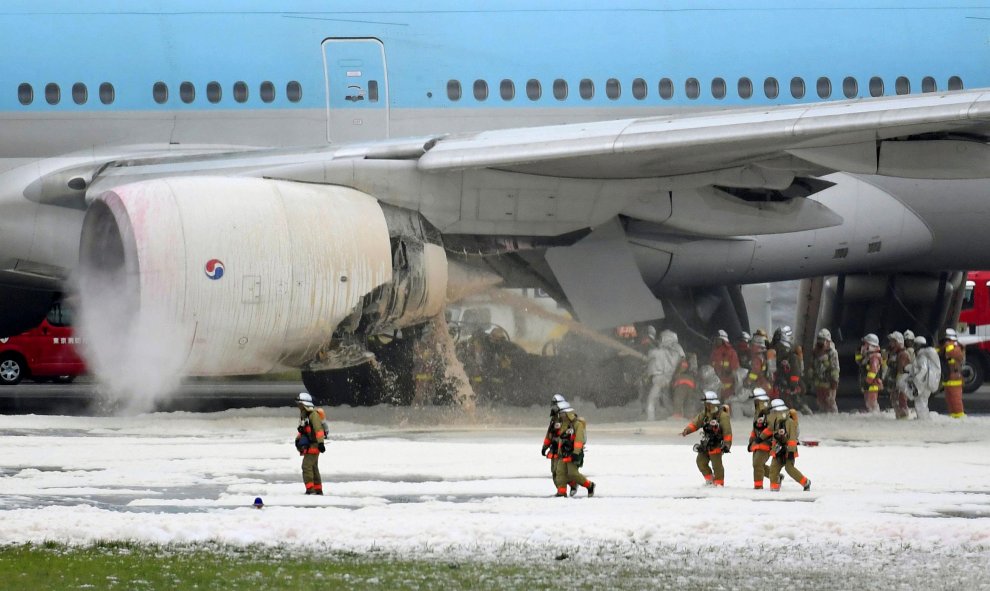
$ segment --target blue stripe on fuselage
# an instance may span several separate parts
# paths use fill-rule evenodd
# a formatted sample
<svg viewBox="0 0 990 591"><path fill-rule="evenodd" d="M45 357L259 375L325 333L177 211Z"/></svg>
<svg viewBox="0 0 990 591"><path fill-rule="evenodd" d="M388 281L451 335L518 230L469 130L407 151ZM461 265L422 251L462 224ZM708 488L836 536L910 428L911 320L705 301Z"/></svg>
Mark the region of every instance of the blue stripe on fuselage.
<svg viewBox="0 0 990 591"><path fill-rule="evenodd" d="M322 42L330 37L377 38L384 42L389 74L389 100L394 108L471 108L754 105L820 101L814 87L819 76L831 79L832 99L843 99L842 79L851 75L859 81L859 96L868 96L869 78L882 76L887 96L894 93L895 78L905 75L919 93L923 76L933 76L943 91L950 76L960 76L968 88L990 86L987 40L990 29L990 10L978 1L964 0L942 9L932 2L902 1L859 2L752 1L739 8L725 8L725 2L631 0L615 4L597 1L502 2L483 11L453 0L389 1L340 2L309 0L212 0L202 9L199 1L49 0L6 0L0 8L0 112L148 111L326 107ZM744 75L754 82L754 98L745 101L736 95L736 81ZM292 79L303 84L303 99L296 104L285 100L285 84ZM101 82L113 83L116 95L113 105L101 105L96 94ZM84 106L72 103L71 86L77 82L87 83L90 98ZM17 86L24 81L33 85L35 102L25 107L17 101ZM278 99L268 106L259 99L260 82L274 81ZM763 96L763 80L769 75L780 81L780 97L772 101ZM219 105L206 102L206 84L220 81L225 95ZM188 106L179 100L179 83L193 81L198 97ZM152 85L164 80L171 91L167 105L152 101ZM44 101L44 87L53 81L61 87L61 103L53 107ZM657 82L665 76L676 83L673 101L658 97ZM804 99L796 100L788 93L791 77L803 77L807 89ZM233 82L247 81L251 96L245 104L233 101ZM490 97L484 102L472 98L473 80L487 79ZM515 81L515 100L503 101L497 94L502 78ZM648 97L640 102L631 95L632 80L641 77L647 81ZM584 77L595 81L595 98L583 101L577 88ZM454 103L447 98L446 82L460 79L464 97ZM525 98L528 79L540 80L543 97L536 102ZM685 97L685 79L698 78L702 94L695 101ZM567 100L553 99L552 84L559 77L570 85ZM729 89L724 100L712 98L711 80L724 78ZM610 77L622 83L619 100L606 98L605 85Z"/></svg>

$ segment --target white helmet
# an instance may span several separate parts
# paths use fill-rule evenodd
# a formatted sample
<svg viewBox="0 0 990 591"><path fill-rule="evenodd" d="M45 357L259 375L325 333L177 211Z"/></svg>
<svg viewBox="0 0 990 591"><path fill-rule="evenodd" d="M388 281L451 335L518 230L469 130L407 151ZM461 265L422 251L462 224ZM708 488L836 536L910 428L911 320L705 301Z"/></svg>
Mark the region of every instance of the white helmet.
<svg viewBox="0 0 990 591"><path fill-rule="evenodd" d="M304 392L300 392L295 400L296 403L302 405L308 409L314 408L313 400L311 394Z"/></svg>
<svg viewBox="0 0 990 591"><path fill-rule="evenodd" d="M793 333L792 328L788 325L784 325L786 326L781 327L780 331L782 337L786 336L789 337L793 337Z"/></svg>
<svg viewBox="0 0 990 591"><path fill-rule="evenodd" d="M727 332L724 330L720 329L717 334L718 338L722 340L727 343L729 342L729 338Z"/></svg>
<svg viewBox="0 0 990 591"><path fill-rule="evenodd" d="M817 338L818 340L827 341L831 341L831 335L830 331L826 328L822 328L818 333Z"/></svg>
<svg viewBox="0 0 990 591"><path fill-rule="evenodd" d="M747 332L743 331L741 334L741 340L744 342L748 343L752 340L752 336Z"/></svg>
<svg viewBox="0 0 990 591"><path fill-rule="evenodd" d="M958 338L957 332L951 328L946 328L944 335L944 340L949 340L956 341Z"/></svg>
<svg viewBox="0 0 990 591"><path fill-rule="evenodd" d="M915 345L923 346L921 347L927 346L927 341L925 337L923 336L916 336L914 340Z"/></svg>
<svg viewBox="0 0 990 591"><path fill-rule="evenodd" d="M763 388L758 387L753 389L752 398L756 400L767 401L770 399L767 393Z"/></svg>
<svg viewBox="0 0 990 591"><path fill-rule="evenodd" d="M766 350L766 336L762 335L757 334L757 335L753 337L752 342L759 350Z"/></svg>
<svg viewBox="0 0 990 591"><path fill-rule="evenodd" d="M908 343L913 342L915 338L915 335L912 330L908 329L903 332L904 341Z"/></svg>
<svg viewBox="0 0 990 591"><path fill-rule="evenodd" d="M904 344L905 337L902 333L898 331L894 331L888 335L888 339L892 340L902 345Z"/></svg>
<svg viewBox="0 0 990 591"><path fill-rule="evenodd" d="M567 402L565 398L560 394L555 394L552 398L552 406L558 409L571 406Z"/></svg>
<svg viewBox="0 0 990 591"><path fill-rule="evenodd" d="M571 413L575 412L574 408L570 404L564 401L558 406L560 412L565 413Z"/></svg>
<svg viewBox="0 0 990 591"><path fill-rule="evenodd" d="M704 403L716 405L721 404L717 394L713 391L705 391L704 395L701 399Z"/></svg>
<svg viewBox="0 0 990 591"><path fill-rule="evenodd" d="M865 343L872 346L879 347L879 339L876 334L872 333L868 333L863 339Z"/></svg>
<svg viewBox="0 0 990 591"><path fill-rule="evenodd" d="M651 325L647 327L647 334L649 338L655 339L657 335L656 328Z"/></svg>
<svg viewBox="0 0 990 591"><path fill-rule="evenodd" d="M678 338L676 333L672 331L668 330L663 330L660 334L660 340L661 344L666 345L672 345L678 343Z"/></svg>
<svg viewBox="0 0 990 591"><path fill-rule="evenodd" d="M784 411L789 410L785 402L781 399L773 399L770 404L770 409L773 411Z"/></svg>

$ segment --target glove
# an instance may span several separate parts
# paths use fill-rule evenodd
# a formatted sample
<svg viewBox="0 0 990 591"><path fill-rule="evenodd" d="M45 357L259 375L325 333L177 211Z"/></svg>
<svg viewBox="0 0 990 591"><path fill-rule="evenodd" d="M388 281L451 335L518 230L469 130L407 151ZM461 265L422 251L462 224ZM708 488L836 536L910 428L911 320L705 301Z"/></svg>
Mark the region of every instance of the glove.
<svg viewBox="0 0 990 591"><path fill-rule="evenodd" d="M583 466L584 452L580 452L572 454L572 461L575 465L575 466L579 468Z"/></svg>
<svg viewBox="0 0 990 591"><path fill-rule="evenodd" d="M541 450L541 455L545 457L546 457L548 451L550 446L548 445L544 445Z"/></svg>
<svg viewBox="0 0 990 591"><path fill-rule="evenodd" d="M749 443L747 447L747 451L750 452L752 452L753 443Z"/></svg>
<svg viewBox="0 0 990 591"><path fill-rule="evenodd" d="M726 443L721 444L721 449L723 453L729 453L730 451L730 444Z"/></svg>
<svg viewBox="0 0 990 591"><path fill-rule="evenodd" d="M317 447L318 447L319 452L323 453L326 451L325 444L323 443L319 443Z"/></svg>

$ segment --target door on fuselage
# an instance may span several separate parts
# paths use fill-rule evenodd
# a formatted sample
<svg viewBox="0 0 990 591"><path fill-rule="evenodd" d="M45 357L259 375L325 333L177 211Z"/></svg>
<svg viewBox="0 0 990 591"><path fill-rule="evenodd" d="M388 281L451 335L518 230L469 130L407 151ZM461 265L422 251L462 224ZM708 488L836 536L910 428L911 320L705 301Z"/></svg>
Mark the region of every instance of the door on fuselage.
<svg viewBox="0 0 990 591"><path fill-rule="evenodd" d="M332 143L341 143L387 139L389 135L389 111L387 73L384 47L381 41L374 39L326 39L323 44L324 59L328 93L328 140Z"/></svg>

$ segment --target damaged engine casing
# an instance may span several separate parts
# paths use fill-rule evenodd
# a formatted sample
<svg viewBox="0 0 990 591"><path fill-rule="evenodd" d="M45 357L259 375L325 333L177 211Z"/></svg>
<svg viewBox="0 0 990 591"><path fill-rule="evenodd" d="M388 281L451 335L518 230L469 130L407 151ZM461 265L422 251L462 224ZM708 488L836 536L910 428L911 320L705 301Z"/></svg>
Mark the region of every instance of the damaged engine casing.
<svg viewBox="0 0 990 591"><path fill-rule="evenodd" d="M103 331L109 340L144 326L157 329L140 338L168 339L184 358L183 372L188 375L234 375L262 373L285 367L301 367L319 359L327 366L346 366L366 360L363 336L415 324L442 312L446 289L446 259L441 247L391 227L381 204L373 197L350 188L272 180L219 177L181 177L143 181L112 188L93 199L84 221L80 248L81 308L84 313L102 309L100 321L120 330ZM420 215L406 211L407 223L391 222L392 226L403 226ZM405 218L391 210L388 217L398 220Z"/></svg>

